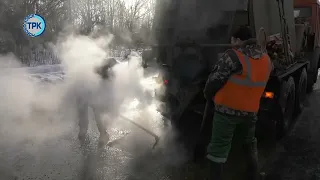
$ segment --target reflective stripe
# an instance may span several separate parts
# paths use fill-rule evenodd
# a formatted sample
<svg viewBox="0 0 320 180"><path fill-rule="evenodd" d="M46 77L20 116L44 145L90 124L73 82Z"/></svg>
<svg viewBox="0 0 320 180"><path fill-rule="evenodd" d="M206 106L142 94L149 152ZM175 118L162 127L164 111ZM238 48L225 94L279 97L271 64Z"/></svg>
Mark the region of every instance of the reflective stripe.
<svg viewBox="0 0 320 180"><path fill-rule="evenodd" d="M231 77L229 80L234 83L247 86L252 87L263 87L268 83L266 82L252 82L251 80L245 79L240 79Z"/></svg>
<svg viewBox="0 0 320 180"><path fill-rule="evenodd" d="M209 154L207 156L208 159L216 163L225 163L227 160L227 158L215 157Z"/></svg>
<svg viewBox="0 0 320 180"><path fill-rule="evenodd" d="M245 55L243 55L244 59L244 62L247 68L247 75L246 79L241 79L234 76L230 77L229 80L234 83L246 86L253 87L262 87L266 86L268 77L266 80L266 81L253 82L251 76L252 78L251 69L251 65L249 57ZM269 56L268 57L268 69L270 73L272 69L271 62ZM241 57L239 57L238 53L236 53L240 61Z"/></svg>

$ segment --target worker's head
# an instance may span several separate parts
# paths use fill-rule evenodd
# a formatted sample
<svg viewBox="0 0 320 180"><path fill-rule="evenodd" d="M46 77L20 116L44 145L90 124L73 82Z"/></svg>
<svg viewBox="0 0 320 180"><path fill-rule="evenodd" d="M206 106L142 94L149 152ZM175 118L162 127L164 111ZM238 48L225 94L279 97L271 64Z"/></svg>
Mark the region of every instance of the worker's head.
<svg viewBox="0 0 320 180"><path fill-rule="evenodd" d="M231 44L234 45L241 45L243 42L244 41L248 40L252 38L253 38L252 33L249 27L245 26L240 26L240 27L236 29L232 35L231 40Z"/></svg>

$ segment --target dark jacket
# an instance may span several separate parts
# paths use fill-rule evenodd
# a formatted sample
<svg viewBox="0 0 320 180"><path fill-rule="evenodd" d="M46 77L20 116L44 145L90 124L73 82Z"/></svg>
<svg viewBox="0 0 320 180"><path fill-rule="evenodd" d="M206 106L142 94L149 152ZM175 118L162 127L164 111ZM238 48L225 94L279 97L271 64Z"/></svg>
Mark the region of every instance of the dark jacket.
<svg viewBox="0 0 320 180"><path fill-rule="evenodd" d="M237 56L233 50L227 50L220 58L213 68L205 85L204 94L207 100L212 99L215 95L225 84L232 75L237 74L241 74L243 69L241 64ZM253 41L246 41L243 46L236 48L239 51L253 59L259 59L264 54L259 46ZM236 110L220 105L215 105L215 111L225 114L239 116L256 116L256 113L249 112Z"/></svg>
<svg viewBox="0 0 320 180"><path fill-rule="evenodd" d="M108 58L104 60L104 62L95 69L97 74L103 79L109 79L110 76L112 76L112 71L111 71L113 67L117 64L119 63L113 58Z"/></svg>

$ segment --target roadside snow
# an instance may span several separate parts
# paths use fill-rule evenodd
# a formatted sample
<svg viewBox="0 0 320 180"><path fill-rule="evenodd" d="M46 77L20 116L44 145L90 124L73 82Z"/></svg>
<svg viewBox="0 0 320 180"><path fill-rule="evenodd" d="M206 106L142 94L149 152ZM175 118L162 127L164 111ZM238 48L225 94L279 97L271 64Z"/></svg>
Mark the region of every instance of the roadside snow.
<svg viewBox="0 0 320 180"><path fill-rule="evenodd" d="M30 67L24 68L26 73L27 72L28 72L28 76L32 79L33 79L39 82L48 82L52 83L58 81L62 81L64 78L65 73L63 68L62 65L42 65L44 66Z"/></svg>

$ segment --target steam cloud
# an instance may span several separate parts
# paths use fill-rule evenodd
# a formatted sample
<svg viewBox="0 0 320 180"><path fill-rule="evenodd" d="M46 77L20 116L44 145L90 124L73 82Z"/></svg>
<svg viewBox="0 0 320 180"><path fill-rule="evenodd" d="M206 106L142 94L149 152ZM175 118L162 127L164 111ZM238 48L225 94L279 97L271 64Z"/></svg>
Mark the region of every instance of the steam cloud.
<svg viewBox="0 0 320 180"><path fill-rule="evenodd" d="M107 45L112 37L92 39L86 36L71 36L60 42L54 47L59 56L62 61L62 65L65 72L65 82L58 84L49 84L43 85L31 80L28 76L27 68L19 68L21 66L13 55L1 56L1 67L11 67L2 70L0 78L0 92L2 101L0 104L0 109L2 120L0 129L2 133L6 132L11 142L13 138L19 141L30 136L35 136L46 140L46 136L38 130L49 131L45 128L52 128L52 124L46 121L46 119L57 118L58 114L67 111L73 111L76 106L75 99L80 96L93 104L109 107L118 107L112 109L119 109L125 100L136 97L141 100L145 100L146 91L142 89L141 82L143 78L143 72L140 66L140 57L137 53L133 53L130 58L130 63L121 63L114 68L116 75L114 81L107 83L103 82L95 72L95 68L102 64L106 57L108 57ZM48 138L56 136L63 132L63 128L60 127L55 130L54 134L48 134ZM39 116L39 113L45 116Z"/></svg>
<svg viewBox="0 0 320 180"><path fill-rule="evenodd" d="M134 52L130 54L129 61L118 64L114 67L115 77L113 81L109 82L102 81L100 77L95 73L95 68L101 64L109 55L108 46L113 36L93 38L86 36L72 36L62 39L53 47L62 61L62 67L65 74L65 78L63 82L51 84L46 84L40 83L31 79L27 68L22 68L17 59L12 55L0 56L0 63L1 70L0 81L0 115L1 119L0 126L0 148L4 148L7 146L18 146L23 143L31 141L34 146L38 146L47 141L60 138L72 134L73 129L78 127L78 120L75 113L77 104L76 99L80 97L94 105L99 106L106 109L106 116L109 113L119 114L132 118L137 122L148 128L156 129L159 136L169 132L161 129L162 123L160 116L155 109L156 102L152 97L152 88L154 85L151 77L144 77L143 69L140 67L141 59L140 55ZM129 127L124 122L117 119L112 119L112 125L107 129L114 128ZM140 146L141 137L129 143L130 146ZM175 145L171 144L169 150L173 152ZM176 158L180 163L182 157L176 154ZM169 163L169 159L162 159L165 163ZM139 147L134 148L139 152ZM33 154L37 152L28 152Z"/></svg>
<svg viewBox="0 0 320 180"><path fill-rule="evenodd" d="M116 78L111 82L103 82L94 70L109 56L108 47L112 39L112 35L101 37L97 36L93 37L72 35L61 37L57 44L52 46L56 53L62 61L62 67L65 73L65 79L62 83L48 84L39 83L31 79L27 68L22 68L18 60L12 55L0 56L0 118L0 149L3 153L8 146L18 147L29 142L36 148L25 149L35 156L39 153L37 147L46 142L52 140L62 139L71 135L76 138L74 128L78 128L78 120L75 113L77 104L76 99L80 97L94 105L107 109L106 113L120 114L129 117L146 127L154 129L160 135L174 134L170 128L168 132L161 129L162 122L155 110L156 101L151 97L153 84L151 77L144 77L144 72L140 65L141 57L136 53L130 53L129 62L119 63L114 69ZM206 2L196 6L191 3L182 3L179 13L176 17L188 17L183 20L176 20L180 29L177 34L191 34L195 31L201 31L203 35L208 27L217 25L221 19L222 11L236 10L238 2L233 0ZM184 161L183 150L172 140L169 145L164 143L163 150L170 154L156 158L157 163L171 164ZM107 128L127 128L124 122L115 118ZM138 152L143 138L139 137L127 143ZM148 165L142 171L154 171L151 160L155 157L146 156L144 159ZM165 18L172 21L174 18ZM143 179L149 179L148 175Z"/></svg>

